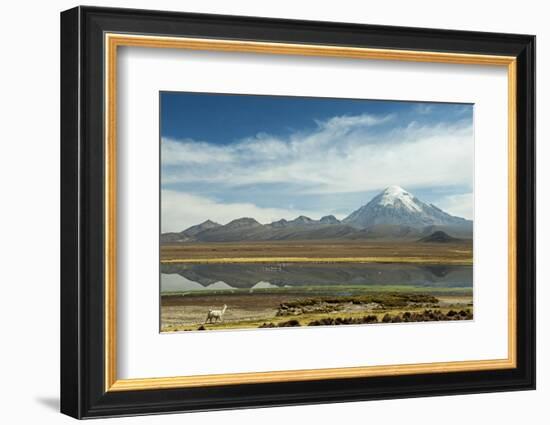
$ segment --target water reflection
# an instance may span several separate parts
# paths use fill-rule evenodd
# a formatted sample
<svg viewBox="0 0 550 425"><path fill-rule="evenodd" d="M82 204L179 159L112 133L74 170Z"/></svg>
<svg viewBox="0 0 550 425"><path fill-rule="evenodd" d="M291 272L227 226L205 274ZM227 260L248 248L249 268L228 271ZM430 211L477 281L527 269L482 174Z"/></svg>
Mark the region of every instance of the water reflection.
<svg viewBox="0 0 550 425"><path fill-rule="evenodd" d="M388 263L382 264L338 264L283 263L279 264L161 264L161 292L200 291L232 289L269 289L294 287L351 285L355 286L384 285L449 288L471 288L473 280L473 267L458 265L421 265Z"/></svg>

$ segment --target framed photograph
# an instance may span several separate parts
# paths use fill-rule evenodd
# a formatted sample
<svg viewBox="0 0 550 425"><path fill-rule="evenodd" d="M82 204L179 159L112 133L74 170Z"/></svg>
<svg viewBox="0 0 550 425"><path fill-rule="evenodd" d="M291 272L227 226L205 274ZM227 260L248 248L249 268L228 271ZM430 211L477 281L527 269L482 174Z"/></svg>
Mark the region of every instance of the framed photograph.
<svg viewBox="0 0 550 425"><path fill-rule="evenodd" d="M535 36L119 9L79 7L61 13L61 161L62 165L61 412L80 418L535 389L535 112Z"/></svg>

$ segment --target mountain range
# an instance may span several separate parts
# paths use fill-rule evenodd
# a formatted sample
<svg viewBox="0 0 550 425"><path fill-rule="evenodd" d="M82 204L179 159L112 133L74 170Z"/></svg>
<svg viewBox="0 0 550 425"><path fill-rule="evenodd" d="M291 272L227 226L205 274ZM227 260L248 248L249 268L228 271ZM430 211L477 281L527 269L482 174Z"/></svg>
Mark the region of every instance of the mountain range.
<svg viewBox="0 0 550 425"><path fill-rule="evenodd" d="M162 233L161 244L196 242L278 241L291 240L328 240L337 239L350 240L373 239L404 240L416 240L427 237L436 232L441 232L450 236L449 241L459 238L471 239L472 235L473 222L447 213L434 205L423 202L399 186L391 186L375 196L372 200L341 220L332 215L327 215L316 221L303 215L291 220L282 219L268 224L262 224L253 218L245 217L236 219L224 225L208 220L200 224L192 226L180 232Z"/></svg>

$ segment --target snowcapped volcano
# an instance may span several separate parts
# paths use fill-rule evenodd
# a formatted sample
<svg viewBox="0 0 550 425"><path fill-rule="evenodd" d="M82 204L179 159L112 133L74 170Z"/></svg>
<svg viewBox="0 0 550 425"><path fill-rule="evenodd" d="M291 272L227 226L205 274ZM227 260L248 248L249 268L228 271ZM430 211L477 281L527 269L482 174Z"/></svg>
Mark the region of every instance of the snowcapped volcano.
<svg viewBox="0 0 550 425"><path fill-rule="evenodd" d="M356 228L366 228L378 225L393 225L408 226L418 228L422 228L428 226L470 226L471 222L462 218L450 215L433 205L423 202L404 189L398 186L390 186L376 196L368 203L355 211L342 221Z"/></svg>
<svg viewBox="0 0 550 425"><path fill-rule="evenodd" d="M331 215L325 216L318 220L304 216L300 216L292 220L281 219L268 224L263 224L250 217L242 217L222 225L209 220L178 233L165 233L161 235L161 243L214 242L262 241L276 241L299 240L305 241L328 240L350 240L373 239L400 240L418 240L438 231L446 234L451 238L461 238L472 239L473 221L450 215L432 204L425 203L399 186L389 186L369 202L352 213L342 221Z"/></svg>
<svg viewBox="0 0 550 425"><path fill-rule="evenodd" d="M398 208L403 208L412 212L422 212L422 207L420 202L415 201L415 197L402 188L398 186L389 186L380 194L374 199L378 198L378 205L386 206L390 206Z"/></svg>

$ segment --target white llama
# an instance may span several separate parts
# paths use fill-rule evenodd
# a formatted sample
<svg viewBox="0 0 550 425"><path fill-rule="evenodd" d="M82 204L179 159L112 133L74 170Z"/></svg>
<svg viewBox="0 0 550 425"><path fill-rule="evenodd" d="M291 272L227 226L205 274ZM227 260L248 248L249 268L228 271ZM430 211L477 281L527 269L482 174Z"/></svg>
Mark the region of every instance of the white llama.
<svg viewBox="0 0 550 425"><path fill-rule="evenodd" d="M227 304L226 306L225 303L222 310L209 310L206 318L205 323L208 323L210 320L210 323L214 323L214 318L216 322L219 321L223 321L223 316L227 308Z"/></svg>

